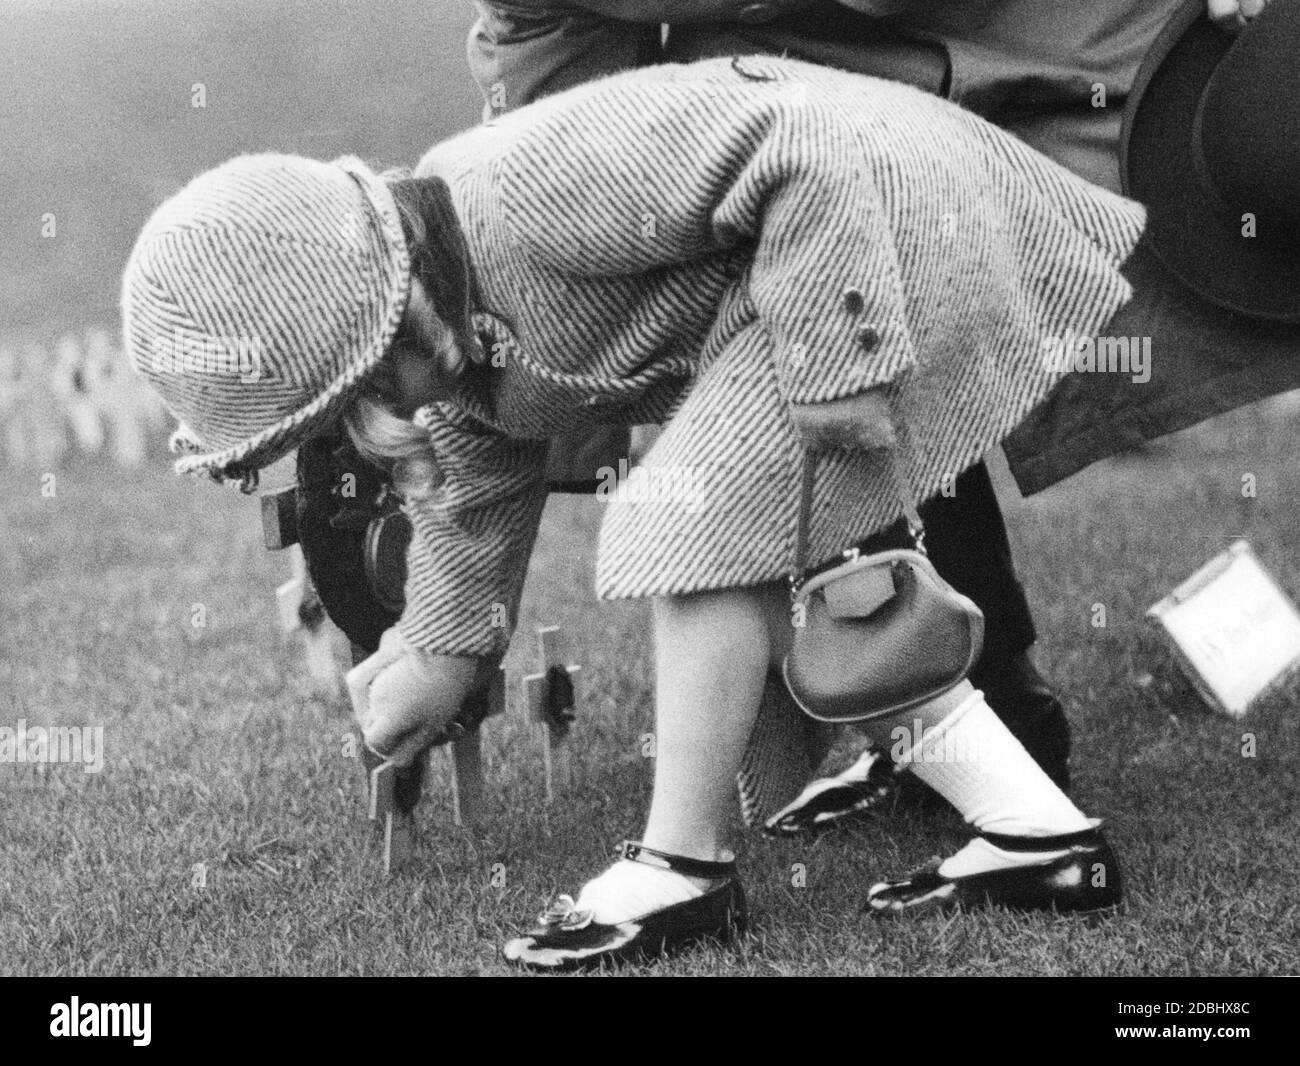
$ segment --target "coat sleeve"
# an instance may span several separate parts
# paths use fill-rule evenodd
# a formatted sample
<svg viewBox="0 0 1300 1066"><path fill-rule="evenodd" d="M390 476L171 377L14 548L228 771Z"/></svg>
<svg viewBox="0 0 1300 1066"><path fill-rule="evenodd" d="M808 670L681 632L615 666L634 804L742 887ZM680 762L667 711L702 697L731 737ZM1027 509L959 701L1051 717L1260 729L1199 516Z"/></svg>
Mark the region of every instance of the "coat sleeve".
<svg viewBox="0 0 1300 1066"><path fill-rule="evenodd" d="M406 506L414 530L407 557L406 606L397 625L407 640L423 650L441 654L492 656L504 653L515 624L519 599L546 494L543 476L546 449L536 442L511 440L444 404L419 411L416 421L430 432L443 480L431 499Z"/></svg>
<svg viewBox="0 0 1300 1066"><path fill-rule="evenodd" d="M471 29L467 47L471 72L485 100L484 120L530 103L542 97L609 74L662 61L661 32L658 22L635 24L604 16L568 0L476 0L477 18Z"/></svg>
<svg viewBox="0 0 1300 1066"><path fill-rule="evenodd" d="M790 403L817 403L847 397L890 382L915 362L893 232L860 139L864 135L823 88L794 79L750 81L738 72L734 83L681 74L651 82L628 78L606 83L543 120L515 144L498 171L500 209L511 236L535 269L579 276L631 275L665 270L715 254L748 253L747 295L771 337L783 394ZM761 60L735 61L763 72Z"/></svg>

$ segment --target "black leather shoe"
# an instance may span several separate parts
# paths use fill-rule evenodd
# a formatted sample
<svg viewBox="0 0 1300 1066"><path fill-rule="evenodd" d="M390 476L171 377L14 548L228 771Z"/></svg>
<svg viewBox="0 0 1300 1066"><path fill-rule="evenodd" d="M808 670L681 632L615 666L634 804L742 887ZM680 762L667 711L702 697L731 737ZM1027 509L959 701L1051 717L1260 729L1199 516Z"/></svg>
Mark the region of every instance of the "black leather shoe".
<svg viewBox="0 0 1300 1066"><path fill-rule="evenodd" d="M590 968L609 962L645 960L680 949L702 939L726 940L745 929L748 912L743 889L736 875L734 862L709 862L665 853L628 840L617 851L624 860L636 861L689 876L719 881L699 897L653 911L633 920L612 924L595 923L591 912L578 909L570 896L560 895L538 919L538 927L507 942L502 951L507 960L532 969L555 970Z"/></svg>
<svg viewBox="0 0 1300 1066"><path fill-rule="evenodd" d="M972 684L984 692L987 703L1059 788L1068 793L1070 786L1069 758L1071 745L1070 727L1062 704L1049 684L1037 669L1029 654L1025 653L1011 658L980 662L970 676Z"/></svg>
<svg viewBox="0 0 1300 1066"><path fill-rule="evenodd" d="M887 755L877 749L867 748L852 766L837 776L813 780L791 803L764 821L763 829L768 835L779 837L826 831L841 825L851 818L870 816L893 807L898 777Z"/></svg>
<svg viewBox="0 0 1300 1066"><path fill-rule="evenodd" d="M969 909L993 905L1019 910L1052 910L1062 913L1103 911L1115 908L1122 900L1122 878L1119 862L1099 827L1072 834L1036 838L1014 837L988 833L980 835L999 849L1019 852L1068 850L1068 854L1047 863L955 878L945 877L938 873L938 860L898 881L877 884L869 890L865 908L878 915L899 915L951 909L959 905Z"/></svg>

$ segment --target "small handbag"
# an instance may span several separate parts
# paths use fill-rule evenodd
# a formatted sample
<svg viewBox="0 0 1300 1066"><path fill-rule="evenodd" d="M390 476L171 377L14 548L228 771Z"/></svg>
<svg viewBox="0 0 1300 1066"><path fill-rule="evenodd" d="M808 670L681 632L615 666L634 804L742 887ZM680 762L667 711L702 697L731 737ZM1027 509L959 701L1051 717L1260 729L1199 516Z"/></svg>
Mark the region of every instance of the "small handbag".
<svg viewBox="0 0 1300 1066"><path fill-rule="evenodd" d="M843 551L843 561L811 575L807 571L808 536L815 470L815 457L805 452L794 565L790 578L795 630L793 644L782 665L785 683L800 709L816 720L835 723L863 722L907 711L952 689L965 678L981 652L984 624L982 612L969 598L957 592L935 571L924 550L924 531L897 447L890 450L893 479L904 504L904 512L914 547L863 554L855 547Z"/></svg>

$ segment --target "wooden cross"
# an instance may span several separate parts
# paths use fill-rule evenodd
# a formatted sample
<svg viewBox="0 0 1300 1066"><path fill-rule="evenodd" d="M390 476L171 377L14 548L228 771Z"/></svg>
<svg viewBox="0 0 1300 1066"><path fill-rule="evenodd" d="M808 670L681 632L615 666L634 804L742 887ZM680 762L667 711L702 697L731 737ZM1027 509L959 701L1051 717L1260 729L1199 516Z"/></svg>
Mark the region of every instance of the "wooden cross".
<svg viewBox="0 0 1300 1066"><path fill-rule="evenodd" d="M260 499L264 545L268 551L282 550L298 543L299 539L296 518L297 486L292 485L261 494Z"/></svg>
<svg viewBox="0 0 1300 1066"><path fill-rule="evenodd" d="M411 767L399 768L362 745L363 759L368 779L368 818L380 840L382 869L385 876L406 866L413 852L415 837L414 813L423 790L423 782L430 755L426 752ZM453 817L456 825L471 827L481 821L485 807L485 793L482 773L480 727L475 725L448 742ZM476 698L486 700L485 718L500 713L504 706L504 672L498 671L487 691ZM356 662L367 655L364 650L354 645L353 652Z"/></svg>
<svg viewBox="0 0 1300 1066"><path fill-rule="evenodd" d="M401 769L363 746L363 757L367 778L367 815L381 840L384 875L406 864L413 850L415 831L414 812L422 792L428 755L423 756L413 765ZM303 633L312 675L333 693L341 686L341 671L330 646L331 629L300 550L293 552L294 576L277 590L282 628ZM479 729L477 725L448 740L453 819L457 825L470 826L482 820L485 804ZM293 485L261 495L261 516L264 542L267 550L284 550L300 543L296 519L297 487ZM477 696L488 704L477 709L483 719L504 710L504 677L499 671L485 693ZM354 666L370 653L356 644L351 645Z"/></svg>
<svg viewBox="0 0 1300 1066"><path fill-rule="evenodd" d="M415 828L414 816L415 804L404 794L411 790L413 778L417 802L423 776L423 765L400 769L391 762L383 760L363 746L368 774L368 818L380 839L382 869L385 877L407 865L414 850Z"/></svg>
<svg viewBox="0 0 1300 1066"><path fill-rule="evenodd" d="M553 802L557 787L569 788L572 783L572 768L567 740L578 704L578 683L581 667L565 662L562 634L558 626L550 626L537 629L541 672L524 676L522 680L524 700L529 720L537 725L541 736L545 774L546 803Z"/></svg>
<svg viewBox="0 0 1300 1066"><path fill-rule="evenodd" d="M480 723L452 738L446 746L449 750L450 783L452 794L453 819L456 825L471 827L482 820L485 808L485 794L481 755ZM484 720L503 712L505 699L504 667L500 666L497 670L486 692L471 698L486 701L486 706L477 708Z"/></svg>

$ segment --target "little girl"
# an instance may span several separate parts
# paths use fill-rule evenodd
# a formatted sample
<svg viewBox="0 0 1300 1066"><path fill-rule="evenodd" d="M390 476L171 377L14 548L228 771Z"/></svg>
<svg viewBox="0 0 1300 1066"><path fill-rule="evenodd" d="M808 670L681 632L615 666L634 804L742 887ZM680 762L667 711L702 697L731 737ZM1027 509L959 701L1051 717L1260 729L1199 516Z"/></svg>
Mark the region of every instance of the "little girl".
<svg viewBox="0 0 1300 1066"><path fill-rule="evenodd" d="M786 61L752 58L640 70L565 92L435 146L411 177L379 178L354 158L325 163L280 155L242 156L192 181L146 224L124 274L124 331L134 362L183 424L180 470L242 480L341 418L363 453L390 467L414 526L403 617L349 679L366 742L401 764L424 752L506 646L543 502L546 439L587 425L664 423L644 464L652 490L612 502L602 532L596 584L602 597L653 597L657 667L655 783L645 834L573 897L561 895L505 955L528 966L564 967L662 951L701 936L725 936L745 923L745 902L726 837L735 777L767 676L791 642L788 592L804 451L817 457L809 558L825 561L854 543L884 544L901 513L886 450L905 437L908 478L924 499L996 444L1052 385L1041 355L1050 338L1097 333L1131 293L1119 270L1143 228L1139 207L1082 181L981 120L911 88ZM915 773L974 825L975 839L936 868L870 888L870 909L890 914L959 903L1089 911L1120 900L1120 870L1100 831L1038 767L966 681L905 718L921 724L909 753ZM898 749L887 720L875 740Z"/></svg>

